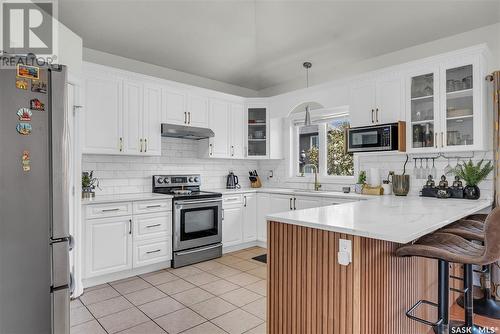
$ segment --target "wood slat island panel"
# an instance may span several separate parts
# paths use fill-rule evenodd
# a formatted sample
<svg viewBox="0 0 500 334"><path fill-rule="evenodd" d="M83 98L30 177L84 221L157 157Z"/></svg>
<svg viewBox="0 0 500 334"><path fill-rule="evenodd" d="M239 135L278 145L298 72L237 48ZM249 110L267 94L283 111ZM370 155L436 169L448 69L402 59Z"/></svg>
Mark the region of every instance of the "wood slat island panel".
<svg viewBox="0 0 500 334"><path fill-rule="evenodd" d="M294 334L319 333L350 334L420 334L429 332L429 327L409 320L405 315L405 311L419 299L436 300L437 284L437 265L435 261L416 258L398 258L393 255L398 244L317 229L275 222L269 222L268 230L268 334ZM353 262L348 266L339 265L337 259L339 239L350 239L353 243ZM436 315L434 310L428 309L418 315L434 320Z"/></svg>

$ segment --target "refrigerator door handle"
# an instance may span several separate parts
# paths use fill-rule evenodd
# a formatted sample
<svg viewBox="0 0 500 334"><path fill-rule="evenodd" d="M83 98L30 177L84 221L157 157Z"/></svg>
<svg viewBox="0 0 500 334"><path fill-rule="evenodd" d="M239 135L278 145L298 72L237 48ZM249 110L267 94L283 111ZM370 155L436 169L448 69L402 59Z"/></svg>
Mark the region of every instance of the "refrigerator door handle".
<svg viewBox="0 0 500 334"><path fill-rule="evenodd" d="M61 71L49 70L48 73L50 80L51 92L59 92L58 97L54 96L50 96L50 115L52 124L51 129L51 139L52 152L51 167L52 179L51 194L50 198L52 210L52 217L51 235L52 239L66 238L69 234L69 200L70 196L69 189L69 163L71 156L70 143L71 145L70 129L67 106L67 76L65 67L62 67Z"/></svg>
<svg viewBox="0 0 500 334"><path fill-rule="evenodd" d="M61 239L51 243L52 261L52 288L56 289L63 286L68 286L70 282L69 257L69 247L70 247L68 239Z"/></svg>

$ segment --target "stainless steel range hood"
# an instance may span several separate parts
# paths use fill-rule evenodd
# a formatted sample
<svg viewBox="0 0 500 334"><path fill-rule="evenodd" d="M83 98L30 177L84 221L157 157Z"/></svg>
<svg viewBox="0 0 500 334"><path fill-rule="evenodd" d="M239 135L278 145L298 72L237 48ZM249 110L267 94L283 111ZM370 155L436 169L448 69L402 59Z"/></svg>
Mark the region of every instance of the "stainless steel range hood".
<svg viewBox="0 0 500 334"><path fill-rule="evenodd" d="M197 140L209 138L214 137L214 133L211 129L198 127L188 126L179 125L166 123L161 124L162 137L169 137L189 139Z"/></svg>

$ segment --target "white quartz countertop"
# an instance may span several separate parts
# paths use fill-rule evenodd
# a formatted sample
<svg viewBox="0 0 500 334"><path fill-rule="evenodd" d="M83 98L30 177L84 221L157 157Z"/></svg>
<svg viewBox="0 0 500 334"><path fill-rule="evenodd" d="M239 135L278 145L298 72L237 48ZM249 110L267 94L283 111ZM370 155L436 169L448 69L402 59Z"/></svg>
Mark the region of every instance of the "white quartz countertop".
<svg viewBox="0 0 500 334"><path fill-rule="evenodd" d="M408 243L451 223L490 206L493 201L486 199L477 200L445 199L429 198L414 196L401 197L391 196L379 196L372 199L316 208L284 212L267 216L268 220L342 233L400 243Z"/></svg>
<svg viewBox="0 0 500 334"><path fill-rule="evenodd" d="M170 199L174 196L169 195L153 193L135 193L133 194L109 195L97 195L93 198L89 199L82 199L82 205L109 203L125 202L134 201L153 200Z"/></svg>
<svg viewBox="0 0 500 334"><path fill-rule="evenodd" d="M265 193L286 194L300 196L332 197L339 198L343 198L356 200L365 199L372 199L380 196L357 194L353 192L349 193L345 193L338 191L316 191L300 189L282 188L267 188L264 187L260 188L251 188L229 189L205 189L208 191L220 192L224 195L238 194L251 193Z"/></svg>

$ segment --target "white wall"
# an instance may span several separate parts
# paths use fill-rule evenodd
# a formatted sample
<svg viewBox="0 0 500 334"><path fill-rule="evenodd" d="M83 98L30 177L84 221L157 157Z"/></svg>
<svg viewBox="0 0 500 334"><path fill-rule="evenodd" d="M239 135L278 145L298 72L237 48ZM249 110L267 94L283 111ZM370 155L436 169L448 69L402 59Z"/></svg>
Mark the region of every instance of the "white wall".
<svg viewBox="0 0 500 334"><path fill-rule="evenodd" d="M60 64L66 65L71 76L78 78L82 77L81 76L82 70L82 58L83 48L82 39L62 24L58 22L58 59L55 61Z"/></svg>
<svg viewBox="0 0 500 334"><path fill-rule="evenodd" d="M333 67L328 70L323 70L319 73L314 71L314 65L310 72L310 83L317 85L359 74L398 64L412 61L442 53L444 53L478 44L487 43L494 56L494 63L491 64L492 68L500 68L500 23L495 24L483 27L459 34L418 45L362 61L337 67ZM293 80L259 91L260 96L273 96L303 88L305 84L303 75Z"/></svg>
<svg viewBox="0 0 500 334"><path fill-rule="evenodd" d="M95 171L94 175L100 179L101 190L96 190L97 195L106 194L118 194L152 192L152 175L167 174L179 174L200 173L202 177L202 187L207 190L225 188L226 184L226 176L231 169L239 176L242 187L251 187L247 176L249 169L258 169L258 164L254 161L240 160L198 159L198 142L193 140L170 138L162 138L162 155L158 157L110 156L102 155L83 155L82 171Z"/></svg>
<svg viewBox="0 0 500 334"><path fill-rule="evenodd" d="M151 64L111 54L87 48L83 48L83 60L90 62L122 69L151 76L178 82L186 84L244 97L258 97L257 91L207 78Z"/></svg>

